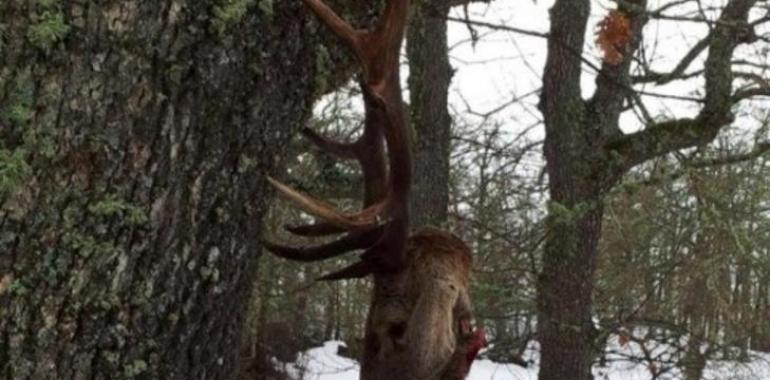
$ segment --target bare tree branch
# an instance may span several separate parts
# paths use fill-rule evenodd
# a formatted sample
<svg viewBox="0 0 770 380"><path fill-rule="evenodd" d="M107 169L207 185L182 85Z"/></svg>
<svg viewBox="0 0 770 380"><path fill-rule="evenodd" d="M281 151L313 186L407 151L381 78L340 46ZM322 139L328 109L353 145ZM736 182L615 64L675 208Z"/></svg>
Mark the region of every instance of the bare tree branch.
<svg viewBox="0 0 770 380"><path fill-rule="evenodd" d="M639 132L621 136L611 141L606 146L606 150L620 159L621 169L625 170L651 158L680 149L705 144L713 140L721 128L732 122L734 118L730 110L735 100L732 93L733 75L731 59L734 51L739 44L753 41L753 31L748 24L748 13L757 0L730 0L724 9L709 41L709 51L705 67L705 92L704 105L696 118L671 120L651 125Z"/></svg>
<svg viewBox="0 0 770 380"><path fill-rule="evenodd" d="M685 55L670 73L649 72L644 75L632 77L632 83L641 83L654 82L659 85L668 83L674 80L686 78L689 75L684 73L686 70L699 55L708 48L711 38L710 34L699 41ZM702 72L698 72L696 74L688 74L693 76Z"/></svg>

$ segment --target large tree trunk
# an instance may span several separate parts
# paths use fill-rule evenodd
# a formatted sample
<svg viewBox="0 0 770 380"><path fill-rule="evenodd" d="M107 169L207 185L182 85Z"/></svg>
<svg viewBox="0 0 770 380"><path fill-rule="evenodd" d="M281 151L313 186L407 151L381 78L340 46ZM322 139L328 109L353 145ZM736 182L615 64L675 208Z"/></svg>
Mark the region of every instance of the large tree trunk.
<svg viewBox="0 0 770 380"><path fill-rule="evenodd" d="M557 0L551 10L551 25L548 40L548 53L544 71L540 107L543 114L546 134L544 150L549 181L548 229L541 273L538 280L538 325L541 348L540 380L590 379L595 347L596 332L592 322L592 293L605 194L632 167L646 160L684 148L708 143L713 140L720 129L731 121L731 85L733 77L730 64L733 52L738 45L747 41L742 38L743 30L729 25L743 25L757 0L730 0L723 8L718 25L709 40L705 74L705 95L703 108L695 119L676 119L648 125L641 131L625 135L619 128L619 118L627 92L632 57L639 47L642 39L642 28L647 20L646 13L637 10L647 8L647 0L629 0L618 4L618 10L628 17L629 40L620 45L624 53L619 61L605 60L596 78L596 88L591 98L583 100L581 85L582 55L590 10L590 0Z"/></svg>
<svg viewBox="0 0 770 380"><path fill-rule="evenodd" d="M542 351L539 380L569 379L586 380L591 378L592 345L595 334L591 319L593 282L603 209L596 173L600 170L595 155L600 139L588 137L597 133L595 129L586 125L587 117L581 95L579 58L562 46L582 47L590 5L587 0L560 2L551 9L552 35L548 42L549 54L545 70L541 105L546 127L545 153L549 178L549 190L550 200L547 223L548 230L541 273L538 280L538 333Z"/></svg>
<svg viewBox="0 0 770 380"><path fill-rule="evenodd" d="M593 277L596 265L597 245L601 230L602 207L595 200L571 201L567 207L559 211L552 210L548 218L550 236L546 241L542 272L538 280L539 338L542 347L541 356L540 379L570 379L583 380L592 378L591 372L592 362L598 353L594 342L597 337L597 332L591 319L592 309ZM554 189L552 185L551 195L575 192L570 188ZM591 209L580 209L585 205L597 205Z"/></svg>
<svg viewBox="0 0 770 380"><path fill-rule="evenodd" d="M279 150L308 115L314 82L315 57L308 19L299 1L158 1L130 2L113 0L96 2L53 1L43 2L3 1L0 5L0 177L0 379L111 379L115 378L226 379L235 378L243 313L250 293L262 214L268 198L263 174L274 169Z"/></svg>
<svg viewBox="0 0 770 380"><path fill-rule="evenodd" d="M408 80L410 93L411 124L415 133L414 161L414 179L411 203L413 227L419 227L428 225L441 226L446 222L449 202L449 169L451 126L451 118L448 111L448 92L453 74L448 55L446 18L450 8L450 0L438 0L436 1L419 1L414 4L407 36L407 51L409 62L410 75Z"/></svg>

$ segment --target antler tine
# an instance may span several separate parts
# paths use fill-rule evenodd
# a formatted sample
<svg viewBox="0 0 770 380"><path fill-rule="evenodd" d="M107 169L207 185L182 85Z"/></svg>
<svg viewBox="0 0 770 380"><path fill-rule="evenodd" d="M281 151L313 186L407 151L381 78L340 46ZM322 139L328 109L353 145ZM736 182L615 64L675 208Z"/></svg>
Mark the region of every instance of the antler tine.
<svg viewBox="0 0 770 380"><path fill-rule="evenodd" d="M377 203L357 213L349 215L341 212L334 207L326 203L303 194L268 176L267 178L270 184L284 196L291 201L302 210L331 224L346 230L358 230L370 228L380 224L381 215L383 211L383 203Z"/></svg>
<svg viewBox="0 0 770 380"><path fill-rule="evenodd" d="M370 207L386 198L387 188L386 160L384 155L383 134L382 126L385 122L385 115L383 111L367 103L366 108L366 119L363 134L358 140L350 144L339 143L324 137L307 128L302 129L302 133L323 150L342 158L356 158L360 164L364 180L364 194L363 207ZM292 233L303 236L323 236L341 233L347 230L336 224L325 222L318 224L285 228Z"/></svg>
<svg viewBox="0 0 770 380"><path fill-rule="evenodd" d="M384 131L384 126L387 122L387 113L378 100L377 96L372 96L363 84L364 91L366 115L363 134L358 140L351 144L344 144L333 141L319 135L307 127L301 132L323 150L344 158L352 157L357 159L361 167L364 179L364 207L378 213L387 211L383 202L387 193L386 162L383 143ZM353 228L344 220L349 219L356 219L357 215L344 216L329 205L311 198L299 193L277 181L271 179L271 183L290 200L296 203L304 210L324 220L333 225L349 229ZM380 215L375 215L376 220Z"/></svg>
<svg viewBox="0 0 770 380"><path fill-rule="evenodd" d="M310 237L326 236L329 235L340 234L347 231L344 229L326 222L321 222L319 223L295 226L289 225L284 225L284 229L296 235Z"/></svg>
<svg viewBox="0 0 770 380"><path fill-rule="evenodd" d="M392 0L387 2L383 13L373 31L360 34L356 53L363 65L363 81L370 86L379 86L393 74L397 75L400 49L407 18L409 0Z"/></svg>
<svg viewBox="0 0 770 380"><path fill-rule="evenodd" d="M374 31L357 30L341 18L321 0L303 0L313 11L334 33L345 41L347 45L351 47L363 66L365 82L372 84L383 79L382 73L387 72L389 67L398 66L399 54L407 19L409 0L395 0L387 1L382 15Z"/></svg>
<svg viewBox="0 0 770 380"><path fill-rule="evenodd" d="M322 150L344 159L356 158L361 167L365 186L363 207L368 207L385 198L387 185L386 162L383 140L384 136L383 126L387 121L385 112L377 106L379 102L364 88L365 106L366 114L363 133L355 142L347 144L334 141L320 135L306 127L301 130L303 134Z"/></svg>
<svg viewBox="0 0 770 380"><path fill-rule="evenodd" d="M355 157L361 165L365 181L364 211L354 214L344 214L328 204L308 197L271 178L270 182L281 193L308 213L324 221L320 224L296 227L292 230L306 235L334 233L341 229L351 231L348 235L334 242L316 247L290 248L267 243L266 247L278 255L294 260L314 261L336 256L350 250L367 248L359 261L341 270L325 276L320 280L333 280L362 277L374 273L387 273L401 270L406 263L406 243L409 231L408 201L412 172L412 159L399 78L399 55L407 18L409 0L388 0L382 16L373 32L356 31L319 0L304 0L322 21L351 46L361 62L363 72L361 86L365 102L366 119L364 133L354 144L344 144L329 140L307 129L303 131L316 145L343 158ZM383 140L387 146L388 169L386 174ZM387 217L386 223L380 224L381 217Z"/></svg>
<svg viewBox="0 0 770 380"><path fill-rule="evenodd" d="M409 3L409 0L397 0L387 2L382 16L375 30L375 34L382 40L386 51L390 53L395 53L397 62L403 37L404 31L406 27Z"/></svg>
<svg viewBox="0 0 770 380"><path fill-rule="evenodd" d="M409 136L406 124L401 96L398 86L386 82L383 88L385 90L382 97L375 96L386 116L387 127L383 128L386 142L388 149L389 175L388 194L383 206L392 220L385 227L382 237L371 247L364 254L361 261L343 269L321 278L320 280L333 280L359 278L372 273L387 273L396 271L402 268L406 262L406 243L409 232L409 192L411 187L412 169L412 159ZM398 81L398 75L391 76L392 80Z"/></svg>
<svg viewBox="0 0 770 380"><path fill-rule="evenodd" d="M360 33L336 14L333 10L320 0L304 0L306 5L308 5L314 12L334 33L345 41L349 45L356 50L359 45L359 37Z"/></svg>
<svg viewBox="0 0 770 380"><path fill-rule="evenodd" d="M356 143L343 143L332 140L319 134L307 127L304 127L300 132L309 140L320 149L342 159L353 159L357 158Z"/></svg>
<svg viewBox="0 0 770 380"><path fill-rule="evenodd" d="M347 252L372 246L382 235L384 231L384 226L379 226L370 230L348 235L329 243L317 246L307 247L292 247L274 244L269 242L262 242L265 248L280 257L295 261L309 262L322 260L338 256Z"/></svg>
<svg viewBox="0 0 770 380"><path fill-rule="evenodd" d="M374 34L376 41L366 53L373 52L372 67L367 68L368 76L366 83L362 83L363 92L370 100L371 106L367 108L367 117L370 109L377 111L388 151L388 192L384 206L391 220L386 227L381 239L365 252L359 265L355 264L324 278L330 279L355 278L367 270L371 273L387 273L401 270L406 263L406 243L409 232L409 195L412 177L412 160L411 147L401 91L399 71L399 55L407 19L409 0L388 0L383 18Z"/></svg>
<svg viewBox="0 0 770 380"><path fill-rule="evenodd" d="M377 242L362 255L361 260L333 273L320 277L318 281L332 281L336 280L360 278L373 273L390 273L395 272L403 268L405 261L406 244L408 232L408 219L395 219L385 226L381 236Z"/></svg>

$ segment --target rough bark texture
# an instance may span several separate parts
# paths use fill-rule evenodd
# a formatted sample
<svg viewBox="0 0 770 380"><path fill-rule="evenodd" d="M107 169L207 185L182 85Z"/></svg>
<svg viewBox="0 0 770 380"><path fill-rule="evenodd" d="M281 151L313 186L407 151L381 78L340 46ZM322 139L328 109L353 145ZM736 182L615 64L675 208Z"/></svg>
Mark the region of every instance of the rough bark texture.
<svg viewBox="0 0 770 380"><path fill-rule="evenodd" d="M245 301L249 297L261 218L268 198L263 174L275 168L279 150L308 115L316 81L315 27L299 2L262 0L208 1L91 1L3 1L0 6L0 183L0 379L234 379Z"/></svg>
<svg viewBox="0 0 770 380"><path fill-rule="evenodd" d="M428 225L441 226L446 222L448 209L449 167L451 127L451 118L448 111L448 91L453 73L448 54L446 17L450 7L449 0L425 0L414 2L411 20L407 35L407 53L409 61L410 75L408 80L410 92L411 125L415 133L414 153L415 157L413 191L411 206L414 228Z"/></svg>
<svg viewBox="0 0 770 380"><path fill-rule="evenodd" d="M538 280L539 338L542 348L539 378L543 380L568 379L583 380L591 378L592 326L591 319L592 278L595 267L596 247L601 228L601 207L597 201L598 189L588 178L595 169L590 159L583 155L594 150L593 141L581 136L586 114L580 91L580 60L566 46L582 46L590 6L588 0L573 0L557 4L551 11L551 23L560 27L551 27L554 32L548 42L549 54L545 71L551 74L545 76L541 103L546 127L545 153L549 178L549 191L551 199L548 221L548 232L543 260L543 270Z"/></svg>

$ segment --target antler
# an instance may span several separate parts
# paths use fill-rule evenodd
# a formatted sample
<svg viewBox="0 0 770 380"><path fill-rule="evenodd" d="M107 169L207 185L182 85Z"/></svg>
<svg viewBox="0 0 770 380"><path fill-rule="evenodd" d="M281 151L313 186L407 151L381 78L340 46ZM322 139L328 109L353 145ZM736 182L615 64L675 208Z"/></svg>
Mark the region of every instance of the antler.
<svg viewBox="0 0 770 380"><path fill-rule="evenodd" d="M320 0L305 0L305 2L324 23L352 49L362 68L361 85L365 106L365 123L363 135L354 143L341 143L322 137L306 127L302 133L319 148L343 159L356 159L361 164L365 185L363 210L352 214L339 211L334 206L301 193L271 178L270 183L286 198L300 208L320 220L320 223L304 226L286 227L290 232L305 236L320 236L348 232L344 237L325 245L296 248L264 243L267 249L279 256L296 261L317 261L337 256L356 249L366 249L360 261L341 270L321 278L327 280L362 277L374 273L386 273L401 270L406 262L406 242L409 231L408 203L412 172L412 159L400 84L399 57L408 11L409 0L388 0L384 12L374 30L357 30L344 21ZM387 146L387 175L383 139Z"/></svg>

